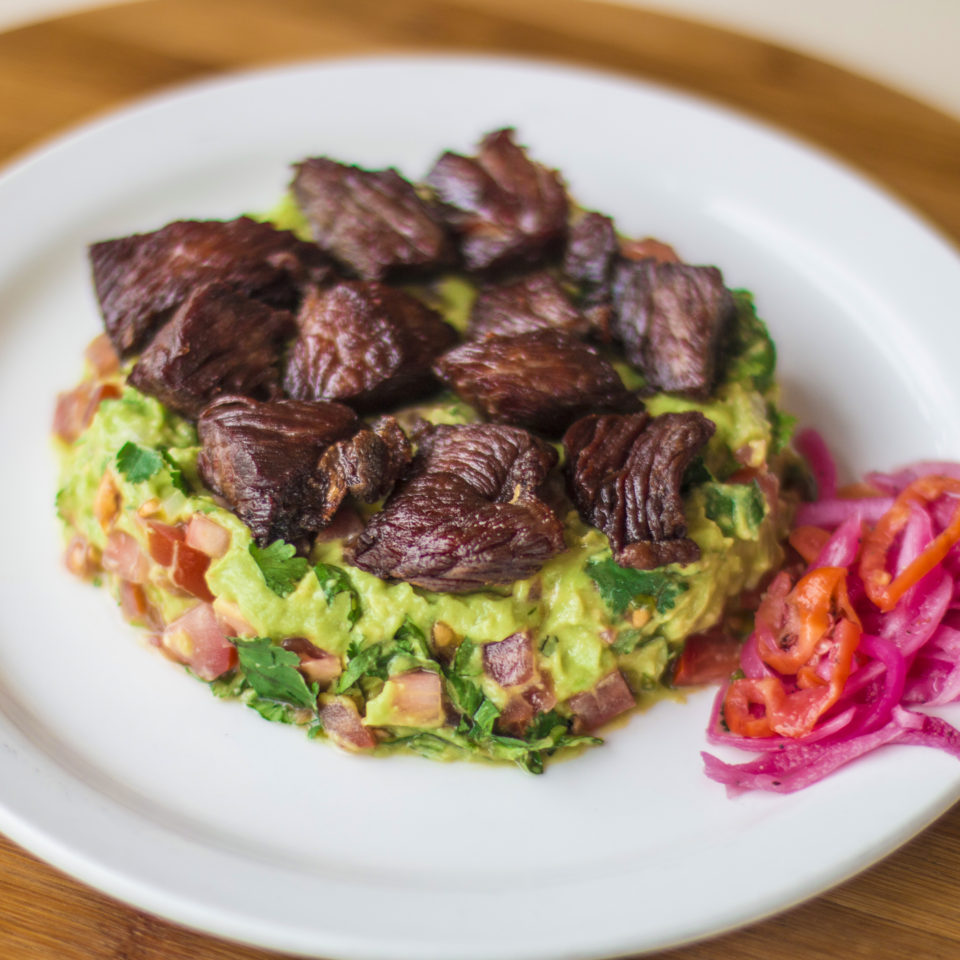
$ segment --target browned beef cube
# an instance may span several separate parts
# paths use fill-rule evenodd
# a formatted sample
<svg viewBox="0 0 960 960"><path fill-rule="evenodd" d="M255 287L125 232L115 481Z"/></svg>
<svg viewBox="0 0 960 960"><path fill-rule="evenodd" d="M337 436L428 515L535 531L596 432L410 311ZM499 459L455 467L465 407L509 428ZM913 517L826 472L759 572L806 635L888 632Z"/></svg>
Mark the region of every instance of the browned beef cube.
<svg viewBox="0 0 960 960"><path fill-rule="evenodd" d="M156 397L167 406L194 420L206 404L222 394L237 394L266 399L278 394L280 386L280 354L283 340L292 336L296 329L293 315L242 295L225 283L212 283L195 289L144 350L129 376L129 382L143 392Z"/></svg>
<svg viewBox="0 0 960 960"><path fill-rule="evenodd" d="M372 503L386 496L412 460L411 444L393 416L379 418L372 428L363 427L351 438L339 441L328 448L321 458L318 469L327 479L327 499L338 507L347 494L366 503Z"/></svg>
<svg viewBox="0 0 960 960"><path fill-rule="evenodd" d="M643 373L652 388L683 393L703 400L709 396L716 382L719 355L724 334L735 309L732 297L724 285L722 275L717 268L645 259L638 261L622 260L615 270L613 330L623 344L627 359Z"/></svg>
<svg viewBox="0 0 960 960"><path fill-rule="evenodd" d="M375 283L348 281L326 289L313 289L306 294L298 319L300 331L289 358L284 384L287 394L298 399L339 399L364 412L419 398L437 386L430 367L433 360L456 340L455 331L435 312L405 292Z"/></svg>
<svg viewBox="0 0 960 960"><path fill-rule="evenodd" d="M430 590L466 592L530 577L547 560L564 549L563 524L539 496L542 484L557 458L553 447L517 428L491 424L437 427L422 441L410 475L391 495L382 511L373 515L350 549L351 563L382 578L403 580Z"/></svg>
<svg viewBox="0 0 960 960"><path fill-rule="evenodd" d="M199 416L198 431L202 446L198 464L202 479L214 492L225 498L262 546L280 538L303 548L305 540L329 521L340 502L332 503L328 497L328 477L316 469L323 453L336 442L353 436L360 425L354 412L345 405L327 402L308 402L285 399L262 403L246 397L224 396L210 404Z"/></svg>
<svg viewBox="0 0 960 960"><path fill-rule="evenodd" d="M476 157L472 158L448 152L440 157L426 179L441 203L442 214L458 238L461 255L468 271L534 266L560 252L565 238L568 202L564 186L559 173L529 159L524 149L513 142L513 130L505 129L488 134L481 143Z"/></svg>
<svg viewBox="0 0 960 960"><path fill-rule="evenodd" d="M688 537L680 488L686 468L715 431L715 424L698 412L667 413L651 419L646 413L627 415L591 415L576 422L564 436L568 490L584 520L602 530L608 536L615 561L621 565L647 570L673 562L686 564L699 560L700 550Z"/></svg>
<svg viewBox="0 0 960 960"><path fill-rule="evenodd" d="M542 272L527 275L506 284L485 287L480 290L471 313L468 336L476 340L488 336L510 336L542 330L553 330L568 333L577 337L585 335L589 329L588 321L573 304L557 282L549 273Z"/></svg>
<svg viewBox="0 0 960 960"><path fill-rule="evenodd" d="M296 308L299 285L308 280L321 281L330 274L329 261L315 245L302 242L291 233L245 217L232 221L176 221L152 233L131 236L93 244L89 251L95 287L107 333L122 357L138 352L198 285L214 281L226 282L242 293L281 308Z"/></svg>
<svg viewBox="0 0 960 960"><path fill-rule="evenodd" d="M613 367L590 346L560 333L541 331L512 337L498 337L462 344L442 356L435 364L437 375L464 400L481 411L490 420L531 428L549 435L558 435L576 419L592 411L631 411L641 407L637 397L626 389Z"/></svg>
<svg viewBox="0 0 960 960"><path fill-rule="evenodd" d="M585 303L594 304L604 302L609 299L611 291L610 287L613 270L618 253L618 240L612 219L597 212L586 212L570 226L562 267L563 276L579 286Z"/></svg>
<svg viewBox="0 0 960 960"><path fill-rule="evenodd" d="M435 219L412 185L392 169L372 171L345 165L326 158L310 158L297 166L292 188L299 204L310 223L313 235L320 246L361 277L368 280L379 280L405 273L421 273L442 268L453 263L453 246L444 225Z"/></svg>

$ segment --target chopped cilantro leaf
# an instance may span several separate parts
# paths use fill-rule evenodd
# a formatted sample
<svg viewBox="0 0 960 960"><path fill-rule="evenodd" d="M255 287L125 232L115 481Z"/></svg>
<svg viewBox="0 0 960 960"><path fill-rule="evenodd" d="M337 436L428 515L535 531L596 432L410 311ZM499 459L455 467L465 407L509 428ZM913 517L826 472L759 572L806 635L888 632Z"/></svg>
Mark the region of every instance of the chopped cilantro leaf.
<svg viewBox="0 0 960 960"><path fill-rule="evenodd" d="M753 481L750 485L712 483L704 485L705 495L705 515L715 522L725 536L746 539L757 534L766 512L766 500L757 482Z"/></svg>
<svg viewBox="0 0 960 960"><path fill-rule="evenodd" d="M793 435L797 422L797 418L779 409L776 405L771 403L767 406L768 418L771 424L771 430L772 434L770 447L771 453L776 454L781 452L789 443Z"/></svg>
<svg viewBox="0 0 960 960"><path fill-rule="evenodd" d="M386 676L386 671L384 665L380 663L382 651L381 644L376 643L364 649L359 649L359 645L352 645L348 650L349 659L345 670L338 680L335 692L342 693L355 684L363 676L369 674Z"/></svg>
<svg viewBox="0 0 960 960"><path fill-rule="evenodd" d="M347 593L349 597L349 604L347 619L352 627L361 616L361 608L359 594L346 571L339 567L330 564L318 563L312 568L321 586L328 604L332 604L335 597L342 593Z"/></svg>
<svg viewBox="0 0 960 960"><path fill-rule="evenodd" d="M491 700L484 698L482 702L475 712L473 717L474 721L474 729L470 733L490 734L492 731L493 723L500 714L500 710Z"/></svg>
<svg viewBox="0 0 960 960"><path fill-rule="evenodd" d="M401 651L419 659L432 660L431 654L425 633L406 616L404 621L394 635L396 647Z"/></svg>
<svg viewBox="0 0 960 960"><path fill-rule="evenodd" d="M596 584L602 598L614 615L621 616L633 601L653 600L657 612L661 614L673 609L680 594L688 589L688 584L674 575L656 570L647 571L621 567L611 558L601 560L591 559L586 566L586 571Z"/></svg>
<svg viewBox="0 0 960 960"><path fill-rule="evenodd" d="M527 731L526 736L526 740L540 740L550 736L556 727L560 727L565 733L567 729L567 724L554 709L547 712L539 714L535 717Z"/></svg>
<svg viewBox="0 0 960 960"><path fill-rule="evenodd" d="M171 483L174 488L187 495L191 492L184 478L182 470L177 463L172 457L168 450L160 449L160 453L167 467L170 477Z"/></svg>
<svg viewBox="0 0 960 960"><path fill-rule="evenodd" d="M447 677L448 691L455 707L465 716L472 718L482 703L484 698L481 690L475 683L461 676L453 675Z"/></svg>
<svg viewBox="0 0 960 960"><path fill-rule="evenodd" d="M290 724L294 723L295 718L290 705L260 698L254 695L245 699L246 705L257 712L265 719L272 722L277 722Z"/></svg>
<svg viewBox="0 0 960 960"><path fill-rule="evenodd" d="M476 649L476 645L465 636L461 641L459 645L451 667L451 673L463 676L469 676L476 675L478 671L472 665L473 655Z"/></svg>
<svg viewBox="0 0 960 960"><path fill-rule="evenodd" d="M299 660L297 654L276 645L268 638L256 638L252 639L230 638L236 648L240 665L250 686L259 698L311 709L316 709L316 699L319 692L317 684L308 685L298 670Z"/></svg>
<svg viewBox="0 0 960 960"><path fill-rule="evenodd" d="M165 463L163 456L157 451L141 447L133 442L126 442L119 450L116 457L116 464L118 469L130 483L144 482L152 477L164 467Z"/></svg>
<svg viewBox="0 0 960 960"><path fill-rule="evenodd" d="M726 348L726 376L727 380L745 382L762 393L773 387L776 364L776 349L765 324L757 315L752 294L745 290L732 290L736 308L735 316L730 326Z"/></svg>
<svg viewBox="0 0 960 960"><path fill-rule="evenodd" d="M261 549L252 541L249 547L249 551L259 568L269 589L281 597L286 597L295 590L297 585L310 569L309 562L304 558L295 556L295 548L282 540L278 540Z"/></svg>
<svg viewBox="0 0 960 960"><path fill-rule="evenodd" d="M685 492L694 487L706 482L714 480L715 478L707 466L703 457L698 455L694 459L690 464L684 474L681 486L682 491Z"/></svg>
<svg viewBox="0 0 960 960"><path fill-rule="evenodd" d="M249 686L243 671L233 671L210 682L209 687L215 696L226 699L238 697Z"/></svg>
<svg viewBox="0 0 960 960"><path fill-rule="evenodd" d="M615 640L611 645L611 649L618 654L628 654L634 651L642 639L642 632L638 629L628 629L619 631Z"/></svg>

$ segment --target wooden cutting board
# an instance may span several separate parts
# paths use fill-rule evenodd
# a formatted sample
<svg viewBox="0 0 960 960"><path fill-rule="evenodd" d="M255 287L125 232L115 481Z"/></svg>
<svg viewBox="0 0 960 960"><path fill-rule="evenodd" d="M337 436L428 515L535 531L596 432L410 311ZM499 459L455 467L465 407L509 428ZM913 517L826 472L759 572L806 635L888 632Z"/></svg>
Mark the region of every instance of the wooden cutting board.
<svg viewBox="0 0 960 960"><path fill-rule="evenodd" d="M563 60L663 82L728 104L794 133L845 160L899 195L955 241L960 237L960 122L866 79L778 47L710 27L636 9L579 0L229 0L148 0L41 23L0 36L0 164L35 145L44 138L146 93L222 71L289 60L358 53L433 50L497 52ZM960 957L960 809L959 805L893 856L821 897L747 929L669 953L672 960L821 960L838 957L889 960ZM0 956L6 960L263 960L277 955L187 931L111 900L71 880L0 837ZM781 848L771 852L770 871L790 870L791 852L805 838L784 836Z"/></svg>

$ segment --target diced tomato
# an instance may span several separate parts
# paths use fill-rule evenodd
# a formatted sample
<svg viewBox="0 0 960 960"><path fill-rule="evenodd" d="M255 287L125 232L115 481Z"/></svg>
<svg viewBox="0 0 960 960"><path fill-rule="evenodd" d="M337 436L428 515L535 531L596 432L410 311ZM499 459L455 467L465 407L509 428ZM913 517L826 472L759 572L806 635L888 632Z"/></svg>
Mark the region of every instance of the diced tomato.
<svg viewBox="0 0 960 960"><path fill-rule="evenodd" d="M186 528L185 541L188 546L212 558L218 558L224 555L229 548L231 536L229 531L202 513L196 513L191 518Z"/></svg>
<svg viewBox="0 0 960 960"><path fill-rule="evenodd" d="M118 589L121 610L125 619L129 622L140 625L144 625L156 628L162 627L162 622L159 615L149 602L142 586L125 580L121 580Z"/></svg>
<svg viewBox="0 0 960 960"><path fill-rule="evenodd" d="M201 678L208 681L215 679L233 668L237 661L236 651L219 626L212 605L208 603L199 603L167 626L161 638L162 649L179 662L186 664Z"/></svg>
<svg viewBox="0 0 960 960"><path fill-rule="evenodd" d="M804 525L795 528L789 535L789 543L807 564L813 564L830 538L830 533L822 528L814 526Z"/></svg>
<svg viewBox="0 0 960 960"><path fill-rule="evenodd" d="M81 535L77 534L70 541L65 551L64 560L67 569L73 574L84 579L91 579L101 569L100 562L100 552L94 547Z"/></svg>
<svg viewBox="0 0 960 960"><path fill-rule="evenodd" d="M601 679L592 689L577 694L569 699L569 706L575 717L574 729L578 732L588 732L598 728L620 714L636 705L633 695L623 676L618 669Z"/></svg>
<svg viewBox="0 0 960 960"><path fill-rule="evenodd" d="M177 543L182 542L185 536L182 527L174 526L150 519L147 523L148 535L148 547L151 558L163 567L170 567L174 559L174 549Z"/></svg>
<svg viewBox="0 0 960 960"><path fill-rule="evenodd" d="M210 558L205 554L190 547L185 543L176 543L174 551L174 557L170 573L172 582L208 603L213 603L214 597L207 584L205 575L210 563Z"/></svg>
<svg viewBox="0 0 960 960"><path fill-rule="evenodd" d="M73 390L58 395L53 422L54 433L67 444L75 441L92 420L102 400L117 398L122 393L116 384L85 381Z"/></svg>
<svg viewBox="0 0 960 960"><path fill-rule="evenodd" d="M123 531L114 530L109 534L102 558L102 569L132 583L146 583L150 570L150 561L143 553L136 539Z"/></svg>
<svg viewBox="0 0 960 960"><path fill-rule="evenodd" d="M738 667L742 642L740 638L718 627L707 632L693 635L687 638L682 652L675 664L673 682L673 686L689 686L724 682Z"/></svg>
<svg viewBox="0 0 960 960"><path fill-rule="evenodd" d="M417 670L395 676L386 681L385 690L389 688L392 692L392 705L397 718L396 722L405 725L423 727L433 727L443 725L444 719L441 692L441 681L438 673L424 670Z"/></svg>
<svg viewBox="0 0 960 960"><path fill-rule="evenodd" d="M186 529L182 526L173 526L152 520L147 520L149 552L155 561L169 570L171 582L210 604L214 598L205 580L205 575L210 563L210 556L186 544Z"/></svg>
<svg viewBox="0 0 960 960"><path fill-rule="evenodd" d="M222 629L230 636L243 637L254 637L258 634L255 629L241 614L238 608L219 596L214 602L214 610Z"/></svg>
<svg viewBox="0 0 960 960"><path fill-rule="evenodd" d="M91 341L85 349L84 356L96 375L100 377L107 376L117 371L119 367L119 357L111 342L105 333L101 333Z"/></svg>
<svg viewBox="0 0 960 960"><path fill-rule="evenodd" d="M120 495L112 474L110 470L106 470L103 475L94 498L93 511L95 517L103 530L107 531L113 524L120 511Z"/></svg>

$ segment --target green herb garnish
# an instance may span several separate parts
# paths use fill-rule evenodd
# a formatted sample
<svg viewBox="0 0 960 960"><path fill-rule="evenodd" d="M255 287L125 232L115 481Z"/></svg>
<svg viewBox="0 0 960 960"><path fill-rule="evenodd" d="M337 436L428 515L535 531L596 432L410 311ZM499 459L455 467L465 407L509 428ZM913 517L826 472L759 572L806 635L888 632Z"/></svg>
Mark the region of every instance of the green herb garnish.
<svg viewBox="0 0 960 960"><path fill-rule="evenodd" d="M133 442L125 442L116 455L116 464L118 469L130 483L139 483L148 480L161 470L165 465L164 457L157 451L141 447Z"/></svg>
<svg viewBox="0 0 960 960"><path fill-rule="evenodd" d="M650 601L661 614L673 609L680 594L688 589L688 584L675 575L655 570L647 571L621 567L611 558L601 560L591 559L586 566L586 572L595 582L603 600L615 616L621 616L632 602Z"/></svg>
<svg viewBox="0 0 960 960"><path fill-rule="evenodd" d="M752 294L745 290L732 290L736 310L735 315L729 330L726 348L727 357L726 366L726 379L743 382L762 393L773 387L776 364L776 349L765 324L757 315Z"/></svg>
<svg viewBox="0 0 960 960"><path fill-rule="evenodd" d="M320 584L328 604L332 604L336 596L342 593L347 593L350 599L347 619L352 626L356 624L362 613L359 594L346 571L339 567L330 564L318 563L312 568Z"/></svg>
<svg viewBox="0 0 960 960"><path fill-rule="evenodd" d="M277 540L262 549L251 541L249 551L260 570L269 589L279 596L284 598L294 591L298 584L310 569L309 563L305 558L297 557L294 546L281 540Z"/></svg>
<svg viewBox="0 0 960 960"><path fill-rule="evenodd" d="M316 706L316 699L319 693L317 683L308 685L297 668L300 661L297 654L276 645L268 638L256 638L252 639L230 638L236 648L240 665L249 684L259 698L313 710Z"/></svg>

